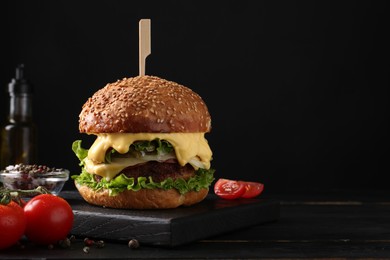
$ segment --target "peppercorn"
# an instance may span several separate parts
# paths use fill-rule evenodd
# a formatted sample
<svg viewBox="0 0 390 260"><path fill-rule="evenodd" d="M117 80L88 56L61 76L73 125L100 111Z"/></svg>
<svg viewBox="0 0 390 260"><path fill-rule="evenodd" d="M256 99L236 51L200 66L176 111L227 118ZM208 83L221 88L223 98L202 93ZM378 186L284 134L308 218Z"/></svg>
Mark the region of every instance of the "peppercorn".
<svg viewBox="0 0 390 260"><path fill-rule="evenodd" d="M74 235L71 235L69 238L70 241L73 242L77 239L76 238Z"/></svg>
<svg viewBox="0 0 390 260"><path fill-rule="evenodd" d="M95 242L96 247L99 248L103 248L105 246L105 242L103 240L99 240Z"/></svg>
<svg viewBox="0 0 390 260"><path fill-rule="evenodd" d="M61 240L57 243L59 244L61 248L69 248L71 245L71 240L68 238L63 239L65 240Z"/></svg>
<svg viewBox="0 0 390 260"><path fill-rule="evenodd" d="M136 239L131 239L128 243L128 247L132 249L135 249L139 247L140 246L138 240Z"/></svg>
<svg viewBox="0 0 390 260"><path fill-rule="evenodd" d="M91 239L87 238L84 239L84 244L87 246L91 246L95 244L95 241Z"/></svg>

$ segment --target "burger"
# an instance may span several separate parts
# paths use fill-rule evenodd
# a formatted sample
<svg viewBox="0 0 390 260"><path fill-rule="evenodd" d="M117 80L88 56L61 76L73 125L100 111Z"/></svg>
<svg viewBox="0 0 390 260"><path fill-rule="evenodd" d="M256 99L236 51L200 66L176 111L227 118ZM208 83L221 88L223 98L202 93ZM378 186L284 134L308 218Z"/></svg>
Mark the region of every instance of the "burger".
<svg viewBox="0 0 390 260"><path fill-rule="evenodd" d="M81 139L74 141L71 148L80 161L81 174L72 176L77 190L85 201L91 204L111 208L134 209L163 209L194 205L204 200L214 179L215 170L211 168L212 152L204 135L211 131L211 119L207 106L200 96L189 88L177 83L154 76L147 75L127 78L108 84L93 94L82 107L79 117L79 132L97 136L89 149L83 148Z"/></svg>

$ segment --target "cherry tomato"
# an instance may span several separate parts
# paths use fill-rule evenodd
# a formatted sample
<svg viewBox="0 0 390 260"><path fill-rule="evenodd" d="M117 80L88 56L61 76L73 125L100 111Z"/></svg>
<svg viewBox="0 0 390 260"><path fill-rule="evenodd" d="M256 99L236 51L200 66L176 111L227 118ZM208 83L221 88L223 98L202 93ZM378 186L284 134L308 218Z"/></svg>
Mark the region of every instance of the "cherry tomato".
<svg viewBox="0 0 390 260"><path fill-rule="evenodd" d="M258 182L253 182L241 181L245 187L245 193L240 197L245 198L253 198L259 196L262 192L264 188L264 186L262 183Z"/></svg>
<svg viewBox="0 0 390 260"><path fill-rule="evenodd" d="M17 243L24 233L26 225L26 220L23 212L23 208L19 206L16 202L12 201L8 204L4 205L0 203L0 250L7 248Z"/></svg>
<svg viewBox="0 0 390 260"><path fill-rule="evenodd" d="M26 217L27 225L25 233L26 237L31 241L37 244L47 245L56 243L60 240L65 239L69 233L73 225L74 215L71 207L67 201L61 197L49 194L42 194L34 197L28 201L24 208L24 213Z"/></svg>
<svg viewBox="0 0 390 260"><path fill-rule="evenodd" d="M215 184L214 187L214 191L216 195L222 198L227 199L235 199L241 197L245 192L246 191L245 186L243 183L238 181L220 178Z"/></svg>

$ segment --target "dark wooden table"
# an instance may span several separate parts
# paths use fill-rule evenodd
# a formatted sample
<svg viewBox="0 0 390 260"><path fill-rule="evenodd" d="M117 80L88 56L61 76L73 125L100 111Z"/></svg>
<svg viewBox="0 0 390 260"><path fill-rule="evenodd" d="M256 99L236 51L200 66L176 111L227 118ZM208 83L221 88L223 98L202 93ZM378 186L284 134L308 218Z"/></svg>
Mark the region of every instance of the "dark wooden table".
<svg viewBox="0 0 390 260"><path fill-rule="evenodd" d="M133 258L142 259L146 258L163 259L259 259L270 258L274 259L329 258L390 258L390 191L367 191L361 192L347 191L317 192L310 193L290 193L274 195L264 195L280 201L280 218L276 221L246 228L179 246L171 248L143 245L136 249L128 248L127 243L107 241L104 248L91 247L89 253L83 253L84 244L81 238L73 242L70 248L65 249L57 247L50 249L27 244L25 248L15 247L0 252L0 259L98 259L103 258L108 259Z"/></svg>

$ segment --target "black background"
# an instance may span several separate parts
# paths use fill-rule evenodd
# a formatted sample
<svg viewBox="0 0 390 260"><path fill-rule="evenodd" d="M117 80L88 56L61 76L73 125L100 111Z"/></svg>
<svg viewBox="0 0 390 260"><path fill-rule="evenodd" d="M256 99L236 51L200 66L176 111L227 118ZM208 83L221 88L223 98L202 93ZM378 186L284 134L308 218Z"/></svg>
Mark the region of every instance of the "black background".
<svg viewBox="0 0 390 260"><path fill-rule="evenodd" d="M96 91L107 83L122 78L138 75L138 21L143 18L152 19L152 54L147 58L146 73L187 85L201 95L207 104L212 116L212 132L206 135L214 154L212 164L217 177L263 181L267 192L330 189L387 189L389 177L388 99L389 51L388 3L384 1L123 1L116 0L98 1L36 1L0 1L1 57L0 61L1 109L1 122L6 121L6 86L14 75L14 68L19 63L25 63L27 77L35 84L34 115L39 128L39 163L70 169L72 173L79 173L78 161L71 150L72 141L83 138L85 143L92 142L91 138L78 132L78 115L84 102ZM68 183L66 188L73 188L72 183Z"/></svg>

